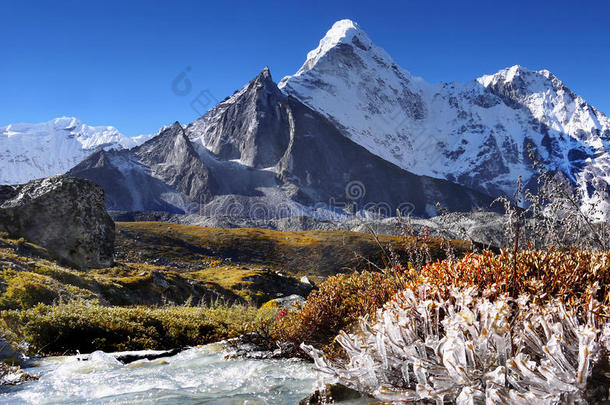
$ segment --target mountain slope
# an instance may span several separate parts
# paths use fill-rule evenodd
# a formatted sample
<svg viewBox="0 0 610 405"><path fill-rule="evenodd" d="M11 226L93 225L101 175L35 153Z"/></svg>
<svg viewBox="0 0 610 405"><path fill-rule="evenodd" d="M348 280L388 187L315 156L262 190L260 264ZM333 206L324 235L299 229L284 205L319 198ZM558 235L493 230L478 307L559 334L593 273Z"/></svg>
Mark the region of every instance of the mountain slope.
<svg viewBox="0 0 610 405"><path fill-rule="evenodd" d="M98 148L113 149L131 148L145 141L149 136L141 136L132 138L122 135L116 128L108 126L93 127L82 123L75 118L61 117L44 123L36 124L12 124L5 127L0 127L0 184L20 184L36 178L40 178L64 173Z"/></svg>
<svg viewBox="0 0 610 405"><path fill-rule="evenodd" d="M456 211L489 206L489 197L447 181L414 175L382 159L345 137L325 118L293 98L282 93L272 79L267 67L246 86L184 129L177 123L142 145L126 151L99 151L71 170L70 174L97 182L105 189L108 208L115 210L154 210L212 215L229 214L265 219L289 216L343 217L348 209L380 212L387 216L395 215L396 210L421 216L434 215L434 204L438 202Z"/></svg>
<svg viewBox="0 0 610 405"><path fill-rule="evenodd" d="M285 94L292 96L329 119L346 136L382 158L416 174L447 179L494 196L505 194L512 195L516 179L521 175L527 183L532 180L533 173L526 148L530 143L551 170L562 170L586 199L592 197L592 184L604 189L610 181L610 119L577 96L548 71L531 71L517 65L469 82L430 84L399 67L384 50L376 46L358 25L346 19L334 24L317 48L309 53L305 62L296 74L282 79L279 86Z"/></svg>

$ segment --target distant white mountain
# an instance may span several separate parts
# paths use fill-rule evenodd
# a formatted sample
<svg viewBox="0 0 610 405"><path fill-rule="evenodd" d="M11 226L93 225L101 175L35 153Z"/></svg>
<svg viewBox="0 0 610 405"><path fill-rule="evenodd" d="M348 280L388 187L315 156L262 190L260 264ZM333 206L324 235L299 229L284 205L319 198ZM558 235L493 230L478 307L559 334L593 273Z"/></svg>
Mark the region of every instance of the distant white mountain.
<svg viewBox="0 0 610 405"><path fill-rule="evenodd" d="M527 144L533 145L549 168L564 172L587 200L592 197L593 184L605 188L610 182L610 119L567 88L560 80L547 70L533 71L517 65L466 83L428 83L398 66L387 52L375 45L357 24L349 20L342 20L335 23L315 49L308 53L306 61L296 74L284 78L279 85L282 90L328 118L343 134L382 158L416 174L446 179L484 192L493 196L513 193L516 179L521 175L525 182L532 181L533 173L527 151Z"/></svg>
<svg viewBox="0 0 610 405"><path fill-rule="evenodd" d="M132 148L150 139L153 135L143 135L136 137L127 137L111 126L89 126L72 117L60 117L47 122L36 124L19 123L0 128L0 184L15 184L24 183L33 179L64 173L84 159L98 148L111 149Z"/></svg>

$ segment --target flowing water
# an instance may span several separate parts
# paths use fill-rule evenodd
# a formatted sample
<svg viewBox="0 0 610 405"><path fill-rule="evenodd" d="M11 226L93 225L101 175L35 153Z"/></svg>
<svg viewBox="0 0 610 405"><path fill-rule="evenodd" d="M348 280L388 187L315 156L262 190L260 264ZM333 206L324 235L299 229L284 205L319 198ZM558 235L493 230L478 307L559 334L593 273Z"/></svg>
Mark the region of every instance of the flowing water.
<svg viewBox="0 0 610 405"><path fill-rule="evenodd" d="M269 360L225 359L225 354L218 349L216 344L187 350L174 356L151 361L143 360L124 365L113 356L102 352L94 352L86 362L75 356L42 359L24 371L39 375L41 379L23 384L0 393L0 404L91 404L275 404L295 404L314 391L315 375L310 364L297 360Z"/></svg>

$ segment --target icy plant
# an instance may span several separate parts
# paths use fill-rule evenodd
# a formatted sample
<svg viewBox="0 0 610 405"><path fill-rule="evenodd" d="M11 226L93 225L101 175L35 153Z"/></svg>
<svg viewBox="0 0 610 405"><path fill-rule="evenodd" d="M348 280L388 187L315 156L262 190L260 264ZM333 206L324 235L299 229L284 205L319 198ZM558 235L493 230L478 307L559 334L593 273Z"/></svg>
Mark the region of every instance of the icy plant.
<svg viewBox="0 0 610 405"><path fill-rule="evenodd" d="M610 341L610 326L601 323L600 308L591 290L583 308L569 308L557 299L540 305L530 303L526 295L514 300L493 290L478 293L475 288L452 290L449 295L426 284L399 293L379 311L375 323L361 322L361 332L353 334L340 333L337 339L346 352L344 359L330 359L311 346L303 345L303 349L312 357L324 383L338 382L384 401L399 403L502 404L599 404L608 394L607 370Z"/></svg>

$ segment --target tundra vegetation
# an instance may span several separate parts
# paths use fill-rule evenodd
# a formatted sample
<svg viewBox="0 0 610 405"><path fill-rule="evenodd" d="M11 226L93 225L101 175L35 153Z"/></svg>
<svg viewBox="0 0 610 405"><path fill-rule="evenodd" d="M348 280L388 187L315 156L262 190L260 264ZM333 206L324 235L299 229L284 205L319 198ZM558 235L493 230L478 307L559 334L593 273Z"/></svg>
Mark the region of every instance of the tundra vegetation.
<svg viewBox="0 0 610 405"><path fill-rule="evenodd" d="M30 354L48 355L80 352L152 349L166 349L204 344L255 331L266 337L271 335L279 309L272 305L260 306L274 298L292 294L307 295L312 287L300 282L299 277L306 275L316 282L323 282L329 274L351 271L356 268L372 268L384 266L384 260L375 241L365 234L339 231L309 232L282 232L254 229L217 229L161 223L117 223L116 262L113 267L81 271L62 266L52 261L42 248L24 240L11 240L5 235L0 238L0 329L2 336ZM366 310L351 314L346 310L347 320L333 329L334 335L345 325L357 320L358 316L379 306L390 297L384 288L383 297ZM401 237L383 236L380 240L403 254ZM441 258L444 253L439 244L432 243L431 253ZM365 281L358 280L349 293L355 296ZM455 241L457 249L464 254L469 244Z"/></svg>

